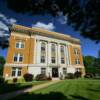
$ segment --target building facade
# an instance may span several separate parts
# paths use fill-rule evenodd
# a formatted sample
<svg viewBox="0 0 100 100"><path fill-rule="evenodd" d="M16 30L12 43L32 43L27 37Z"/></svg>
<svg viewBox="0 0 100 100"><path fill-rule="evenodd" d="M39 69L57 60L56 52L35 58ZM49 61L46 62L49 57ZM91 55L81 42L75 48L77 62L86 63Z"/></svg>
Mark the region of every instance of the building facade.
<svg viewBox="0 0 100 100"><path fill-rule="evenodd" d="M10 29L10 35L9 46L7 56L6 63L4 67L4 71L3 76L6 78L21 77L26 73L30 73L34 75L34 77L38 74L46 74L47 76L56 77L60 77L60 75L64 75L63 76L67 73L75 73L76 70L81 71L81 72L84 77L85 72L82 56L81 49L80 40L75 38L72 38L71 36L59 33L46 30L39 28L30 28L19 25L12 25L12 26Z"/></svg>

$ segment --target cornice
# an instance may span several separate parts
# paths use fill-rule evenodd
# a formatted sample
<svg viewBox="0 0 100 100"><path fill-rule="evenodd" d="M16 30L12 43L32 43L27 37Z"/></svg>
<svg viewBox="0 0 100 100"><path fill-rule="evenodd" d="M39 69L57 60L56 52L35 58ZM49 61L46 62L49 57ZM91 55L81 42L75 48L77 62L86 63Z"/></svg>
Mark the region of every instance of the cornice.
<svg viewBox="0 0 100 100"><path fill-rule="evenodd" d="M69 35L67 35L59 33L46 30L39 28L34 28L36 27L32 28L29 28L24 26L13 24L11 28L10 26L10 31L12 32L16 32L30 35L36 34L44 36L48 36L54 38L60 39L68 41L72 42L70 43L80 44L80 40L72 37Z"/></svg>

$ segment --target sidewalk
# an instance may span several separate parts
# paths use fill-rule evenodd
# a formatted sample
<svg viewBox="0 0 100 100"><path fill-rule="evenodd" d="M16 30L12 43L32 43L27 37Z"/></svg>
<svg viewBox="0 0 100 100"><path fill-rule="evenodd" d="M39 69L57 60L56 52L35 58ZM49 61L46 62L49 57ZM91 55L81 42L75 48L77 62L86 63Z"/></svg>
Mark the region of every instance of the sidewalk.
<svg viewBox="0 0 100 100"><path fill-rule="evenodd" d="M47 87L48 86L56 83L60 81L61 80L54 80L56 81L51 81L47 83L41 84L27 89L19 90L17 91L4 94L1 94L0 96L0 100L7 100L11 98L16 97L18 95L22 94L33 91L43 88Z"/></svg>

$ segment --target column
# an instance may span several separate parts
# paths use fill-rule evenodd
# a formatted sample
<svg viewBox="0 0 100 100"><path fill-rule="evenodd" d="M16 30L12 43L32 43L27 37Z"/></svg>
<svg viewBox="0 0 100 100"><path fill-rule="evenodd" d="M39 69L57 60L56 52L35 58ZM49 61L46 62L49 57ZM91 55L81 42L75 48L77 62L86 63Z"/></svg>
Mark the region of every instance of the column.
<svg viewBox="0 0 100 100"><path fill-rule="evenodd" d="M67 51L66 49L67 53L67 64L70 65L70 52L69 45L66 46Z"/></svg>
<svg viewBox="0 0 100 100"><path fill-rule="evenodd" d="M51 62L51 44L52 43L48 42L47 47L48 48L47 51L48 54L47 59L48 59L47 62L49 65Z"/></svg>
<svg viewBox="0 0 100 100"><path fill-rule="evenodd" d="M36 63L40 63L41 51L41 44L39 40L37 40L36 43Z"/></svg>
<svg viewBox="0 0 100 100"><path fill-rule="evenodd" d="M60 65L61 63L61 59L60 48L60 44L58 42L57 47L57 64Z"/></svg>

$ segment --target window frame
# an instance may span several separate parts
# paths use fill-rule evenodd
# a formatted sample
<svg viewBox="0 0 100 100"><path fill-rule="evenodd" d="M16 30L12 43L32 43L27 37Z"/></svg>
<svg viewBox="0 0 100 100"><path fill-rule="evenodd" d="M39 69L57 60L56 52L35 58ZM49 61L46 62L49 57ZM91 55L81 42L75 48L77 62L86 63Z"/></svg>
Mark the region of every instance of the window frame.
<svg viewBox="0 0 100 100"><path fill-rule="evenodd" d="M12 67L12 71L11 76L14 77L20 77L22 74L22 68L18 67ZM14 73L13 74L13 72L14 72ZM19 75L19 73L20 73L20 74Z"/></svg>
<svg viewBox="0 0 100 100"><path fill-rule="evenodd" d="M15 46L16 49L24 49L25 47L25 42L21 41L16 41ZM16 46L18 43L18 47ZM22 46L23 44L23 48Z"/></svg>
<svg viewBox="0 0 100 100"><path fill-rule="evenodd" d="M15 53L13 59L13 61L16 62L23 62L24 60L24 55L21 53ZM14 58L15 59L15 55L18 55L16 56L17 60L15 61ZM20 61L20 58L22 57L22 61ZM21 55L22 55L23 56L21 56Z"/></svg>
<svg viewBox="0 0 100 100"><path fill-rule="evenodd" d="M41 74L42 74L46 75L46 68L41 68Z"/></svg>

